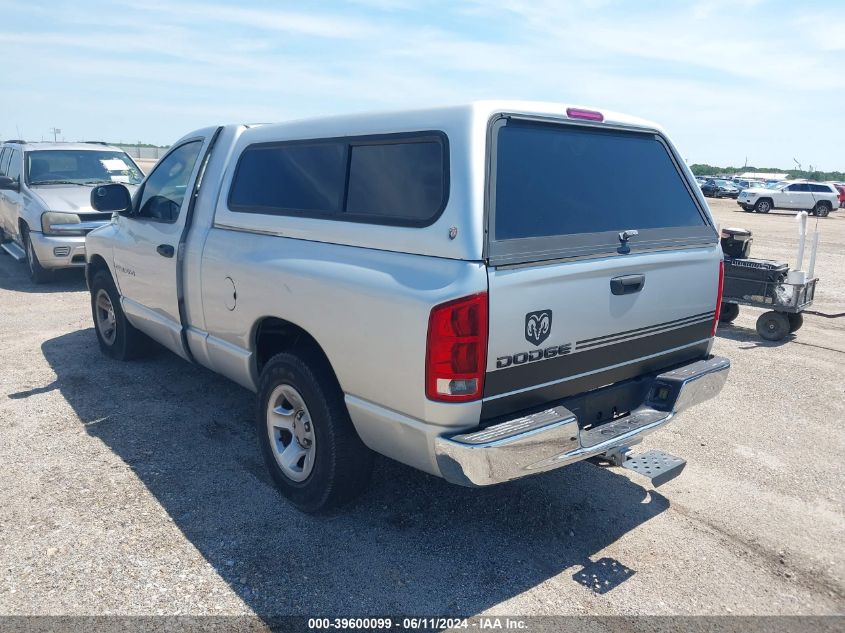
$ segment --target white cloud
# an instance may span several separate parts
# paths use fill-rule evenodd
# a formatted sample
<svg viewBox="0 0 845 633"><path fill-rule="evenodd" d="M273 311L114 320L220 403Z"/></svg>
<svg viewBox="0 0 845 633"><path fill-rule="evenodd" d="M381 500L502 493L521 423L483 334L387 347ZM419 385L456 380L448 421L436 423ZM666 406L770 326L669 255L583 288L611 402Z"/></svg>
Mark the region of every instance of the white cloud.
<svg viewBox="0 0 845 633"><path fill-rule="evenodd" d="M126 106L123 124L138 130L128 135L162 141L216 120L267 120L377 108L408 107L495 97L546 99L582 103L629 112L662 122L680 139L684 154L714 162L756 146L764 157L780 151L784 137L766 138L767 131L790 125L797 135L783 155L809 148L845 146L838 122L843 93L837 72L842 60L843 8L807 11L798 6L770 7L755 0L701 2L687 5L665 1L652 11L628 2L605 0L474 0L461 3L400 0L355 0L346 4L275 4L267 8L243 8L218 2L165 3L158 0L122 0L122 4L104 3L85 12L70 4L57 5L47 14L37 6L13 2L14 10L3 12L22 21L0 33L5 57L27 62L7 65L0 72L23 91L38 85L51 95L91 86ZM67 124L61 111L47 113L48 100L0 101L0 120L21 120L42 127L61 123L65 129L93 129L112 111L96 114L104 98L88 103L88 116ZM795 122L795 116L812 104L814 120ZM151 122L149 112L167 113Z"/></svg>

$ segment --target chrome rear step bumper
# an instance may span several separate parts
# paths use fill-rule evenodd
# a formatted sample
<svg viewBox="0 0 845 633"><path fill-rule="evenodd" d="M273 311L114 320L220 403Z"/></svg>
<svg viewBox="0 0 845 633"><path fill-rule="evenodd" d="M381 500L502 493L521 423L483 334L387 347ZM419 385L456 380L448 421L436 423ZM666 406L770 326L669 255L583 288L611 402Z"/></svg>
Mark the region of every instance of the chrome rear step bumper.
<svg viewBox="0 0 845 633"><path fill-rule="evenodd" d="M706 360L697 361L656 376L644 404L626 416L593 428L580 430L576 415L561 405L541 412L507 421L478 431L438 437L435 442L435 452L439 468L444 478L452 483L469 486L483 486L507 481L556 468L611 451L616 448L637 443L642 437L669 422L677 413L714 397L721 391L729 373L730 361L722 357L712 357Z"/></svg>

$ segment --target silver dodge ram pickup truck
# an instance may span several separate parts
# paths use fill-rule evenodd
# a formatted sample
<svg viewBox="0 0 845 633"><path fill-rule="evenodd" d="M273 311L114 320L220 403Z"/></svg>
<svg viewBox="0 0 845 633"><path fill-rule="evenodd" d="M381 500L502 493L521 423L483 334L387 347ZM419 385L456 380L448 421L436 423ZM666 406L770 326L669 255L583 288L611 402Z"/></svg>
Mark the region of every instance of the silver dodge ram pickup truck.
<svg viewBox="0 0 845 633"><path fill-rule="evenodd" d="M728 374L729 361L710 355L722 289L722 255L714 225L695 180L664 133L651 123L615 113L531 102L481 102L459 107L326 118L260 126L232 125L197 130L175 143L133 196L119 183L96 187L90 195L95 209L116 212L115 221L86 236L87 275L96 334L103 353L126 360L147 350L146 337L257 392L257 435L264 460L281 492L297 507L310 513L339 505L365 488L376 452L461 485L478 486L504 482L589 458L602 458L652 477L656 485L681 471L684 461L657 451L634 456L629 448L683 410L718 394Z"/></svg>

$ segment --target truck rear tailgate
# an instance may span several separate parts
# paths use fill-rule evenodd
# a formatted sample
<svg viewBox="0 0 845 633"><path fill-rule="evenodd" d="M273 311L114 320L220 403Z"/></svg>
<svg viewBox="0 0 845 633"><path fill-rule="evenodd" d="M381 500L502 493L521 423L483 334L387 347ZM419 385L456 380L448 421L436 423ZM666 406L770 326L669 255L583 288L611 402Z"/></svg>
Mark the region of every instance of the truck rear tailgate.
<svg viewBox="0 0 845 633"><path fill-rule="evenodd" d="M667 142L656 132L505 119L493 125L492 180L488 227L489 341L482 418L487 419L545 404L705 356L709 351L716 308L721 257L714 227Z"/></svg>
<svg viewBox="0 0 845 633"><path fill-rule="evenodd" d="M495 416L539 405L704 356L708 350L713 323L718 279L718 263L707 248L635 255L631 257L557 263L525 268L489 270L490 333L484 396L484 417ZM643 276L642 290L614 296L610 281L621 276Z"/></svg>

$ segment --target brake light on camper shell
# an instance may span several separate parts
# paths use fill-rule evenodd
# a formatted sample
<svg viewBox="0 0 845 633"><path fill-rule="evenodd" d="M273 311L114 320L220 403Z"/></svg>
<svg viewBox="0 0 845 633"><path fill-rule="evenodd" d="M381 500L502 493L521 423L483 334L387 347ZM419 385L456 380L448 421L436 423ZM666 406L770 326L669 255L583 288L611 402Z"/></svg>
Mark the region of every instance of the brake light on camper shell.
<svg viewBox="0 0 845 633"><path fill-rule="evenodd" d="M581 119L586 120L601 122L604 120L603 114L601 112L577 108L567 108L566 113L569 118Z"/></svg>
<svg viewBox="0 0 845 633"><path fill-rule="evenodd" d="M488 297L486 292L437 305L431 310L427 337L426 360L426 395L431 400L449 402L462 402L476 400L482 397L486 362L488 327Z"/></svg>

